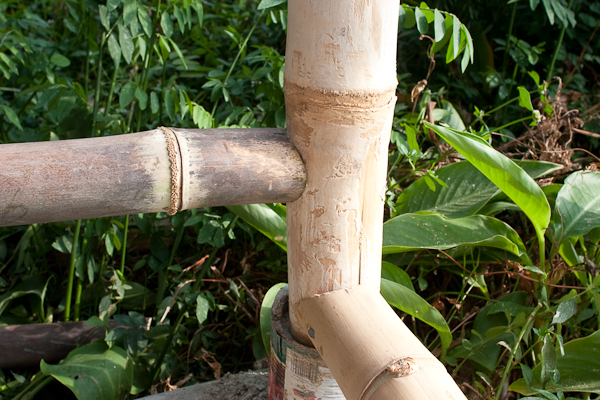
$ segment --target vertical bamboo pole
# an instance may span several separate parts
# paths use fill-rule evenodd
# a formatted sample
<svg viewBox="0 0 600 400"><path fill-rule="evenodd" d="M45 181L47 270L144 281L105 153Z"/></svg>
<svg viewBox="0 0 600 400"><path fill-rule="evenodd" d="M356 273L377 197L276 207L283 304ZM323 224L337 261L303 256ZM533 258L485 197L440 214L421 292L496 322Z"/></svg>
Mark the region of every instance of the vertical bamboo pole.
<svg viewBox="0 0 600 400"><path fill-rule="evenodd" d="M288 0L288 31L285 76L285 91L288 131L307 168L307 185L302 197L288 205L288 257L292 334L300 343L311 345L307 332L301 330L295 304L314 295L357 285L369 285L378 290L380 278L383 207L386 185L387 150L395 102L396 76L396 51L399 2L392 0Z"/></svg>
<svg viewBox="0 0 600 400"><path fill-rule="evenodd" d="M305 163L307 174L306 189L298 200L288 204L288 255L290 320L292 336L300 343L314 346L327 365L348 400L466 399L443 366L404 325L379 294L383 209L386 185L387 151L395 102L396 74L396 51L399 2L395 0L288 0L288 29L285 76L285 89L288 132Z"/></svg>

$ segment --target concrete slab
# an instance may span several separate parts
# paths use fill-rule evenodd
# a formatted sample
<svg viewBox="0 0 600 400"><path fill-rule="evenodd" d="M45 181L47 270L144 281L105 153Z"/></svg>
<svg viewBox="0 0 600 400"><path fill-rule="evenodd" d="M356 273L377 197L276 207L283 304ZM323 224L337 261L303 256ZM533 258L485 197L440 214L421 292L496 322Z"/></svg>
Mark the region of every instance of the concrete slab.
<svg viewBox="0 0 600 400"><path fill-rule="evenodd" d="M249 371L236 374L227 374L220 379L190 386L171 391L145 397L141 400L268 400L268 373L265 369L260 371Z"/></svg>

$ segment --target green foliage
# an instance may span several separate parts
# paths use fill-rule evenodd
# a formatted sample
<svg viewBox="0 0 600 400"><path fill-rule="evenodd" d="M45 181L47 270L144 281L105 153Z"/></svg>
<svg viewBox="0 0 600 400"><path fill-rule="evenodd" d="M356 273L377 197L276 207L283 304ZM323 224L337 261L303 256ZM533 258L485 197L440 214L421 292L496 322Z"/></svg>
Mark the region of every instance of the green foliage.
<svg viewBox="0 0 600 400"><path fill-rule="evenodd" d="M600 20L600 7L594 2L551 0L472 2L437 0L428 4L407 0L400 10L398 73L399 89L391 135L382 272L382 295L403 314L404 320L431 350L448 351L442 358L457 377L478 390L481 398L500 398L506 383L516 392L550 400L566 398L564 393L598 391L597 376L588 373L595 366L600 297L598 174L591 163L600 143L596 137L580 135L566 126L598 133L596 70L600 62L596 28ZM69 364L114 383L119 395L140 394L157 383L160 390L192 373L191 383L212 378L218 372L243 370L268 351L270 286L285 280L285 205L270 204L189 210L170 217L164 213L100 218L75 222L0 228L0 324L51 322L65 317L67 303L74 307L72 317L109 331L104 342L82 347L58 365L43 367L87 399L99 395L96 389L84 395L86 379L73 380ZM285 0L217 2L174 0L163 2L109 0L99 3L7 0L0 3L0 143L67 139L142 131L162 125L193 128L286 126L283 88L284 50L287 16ZM0 396L11 398L26 389L33 392L52 379L34 371L0 372ZM448 163L449 143L456 146L468 161ZM72 264L74 300L67 302L68 271ZM94 367L111 361L122 374L112 376L110 370ZM108 330L109 318L127 327ZM556 182L538 189L539 178ZM494 151L493 147L510 153L510 159ZM416 87L414 102L406 94ZM562 76L562 87L551 78Z"/></svg>
<svg viewBox="0 0 600 400"><path fill-rule="evenodd" d="M274 301L276 296L282 287L283 288L287 283L278 283L270 288L265 295L261 306L260 313L260 325L261 335L263 343L264 348L268 357L270 355L271 347L270 340L271 336L272 324L271 312Z"/></svg>
<svg viewBox="0 0 600 400"><path fill-rule="evenodd" d="M525 316L532 312L533 308L526 306L527 294L523 292L514 292L505 296L497 302L488 305L478 312L473 323L470 337L462 340L462 344L454 348L448 355L454 358L468 359L475 363L489 373L496 369L502 349L501 342L509 346L514 345L520 330L525 328L526 320Z"/></svg>
<svg viewBox="0 0 600 400"><path fill-rule="evenodd" d="M556 360L556 370L560 371L560 380L556 383L551 383L546 386L542 385L542 378L541 378L543 363L539 364L532 370L532 374L526 378L522 378L512 383L509 389L520 393L524 395L535 395L541 389L552 392L562 391L581 392L596 392L600 391L600 377L596 374L590 371L598 371L600 361L597 356L597 351L600 345L600 332L596 332L586 337L578 339L576 339L564 344L563 349L551 349Z"/></svg>
<svg viewBox="0 0 600 400"><path fill-rule="evenodd" d="M105 343L98 342L83 346L71 352L59 365L51 365L41 361L41 373L54 377L70 389L78 399L103 400L113 400L124 399L129 392L133 382L133 364L125 351L119 347L109 348Z"/></svg>
<svg viewBox="0 0 600 400"><path fill-rule="evenodd" d="M399 26L405 29L410 29L416 25L418 32L422 35L428 35L430 28L430 24L433 23L434 29L434 39L429 38L433 41L430 51L430 55L434 55L447 45L446 60L446 64L458 58L462 52L461 68L464 73L468 65L474 61L474 47L472 38L468 29L459 20L455 15L436 9L430 9L424 1L418 6L412 6L404 4L400 7Z"/></svg>
<svg viewBox="0 0 600 400"><path fill-rule="evenodd" d="M446 350L450 344L452 337L450 330L445 320L438 310L433 307L426 301L414 292L402 285L386 279L382 279L381 284L381 294L389 304L410 315L422 321L437 330L441 340L442 348L442 353L445 354Z"/></svg>
<svg viewBox="0 0 600 400"><path fill-rule="evenodd" d="M425 126L435 131L458 151L482 173L519 206L531 221L538 235L542 236L550 221L550 208L546 198L537 184L520 168L513 162L489 146L489 144L477 136L467 133L462 134L451 129L432 125L424 121Z"/></svg>
<svg viewBox="0 0 600 400"><path fill-rule="evenodd" d="M553 230L556 241L560 244L564 243L568 238L581 236L600 226L600 198L597 193L600 193L600 174L591 172L579 172L571 175L566 179L564 185L558 193L556 200L554 229Z"/></svg>
<svg viewBox="0 0 600 400"><path fill-rule="evenodd" d="M270 206L263 204L248 205L226 206L229 210L237 215L247 223L270 239L284 250L287 250L287 244L286 223L285 219L286 211L285 205L277 204Z"/></svg>
<svg viewBox="0 0 600 400"><path fill-rule="evenodd" d="M403 191L396 201L394 215L423 211L438 213L453 219L473 215L482 209L493 198L501 192L499 188L482 173L469 162L465 161L447 165L437 170L436 175L439 179L446 183L446 187L439 187L434 193L427 189L424 179L420 178ZM561 168L559 165L547 162L531 161L518 161L517 164L535 180Z"/></svg>

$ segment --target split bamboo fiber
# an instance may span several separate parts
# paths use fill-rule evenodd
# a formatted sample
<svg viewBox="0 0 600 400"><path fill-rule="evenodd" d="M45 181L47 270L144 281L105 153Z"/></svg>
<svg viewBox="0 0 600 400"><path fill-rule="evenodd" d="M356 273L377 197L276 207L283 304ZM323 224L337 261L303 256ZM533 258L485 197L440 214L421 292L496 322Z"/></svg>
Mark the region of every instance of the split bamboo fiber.
<svg viewBox="0 0 600 400"><path fill-rule="evenodd" d="M151 212L172 211L201 207L272 202L287 202L297 199L305 187L305 173L302 160L282 129L213 129L209 130L162 128L149 131L116 136L58 141L0 145L0 226L6 226Z"/></svg>
<svg viewBox="0 0 600 400"><path fill-rule="evenodd" d="M445 368L410 331L375 289L365 285L340 290L320 295L301 301L295 305L295 311L298 316L301 328L310 337L315 347L336 379L347 400L467 400L464 395L447 372Z"/></svg>

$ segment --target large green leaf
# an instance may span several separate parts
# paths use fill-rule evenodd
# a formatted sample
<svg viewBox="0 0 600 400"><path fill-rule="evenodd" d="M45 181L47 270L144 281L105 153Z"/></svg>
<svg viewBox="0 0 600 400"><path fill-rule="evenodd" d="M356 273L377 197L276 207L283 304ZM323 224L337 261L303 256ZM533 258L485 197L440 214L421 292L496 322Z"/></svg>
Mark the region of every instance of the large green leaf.
<svg viewBox="0 0 600 400"><path fill-rule="evenodd" d="M277 244L282 248L287 251L286 221L276 212L265 204L251 204L249 205L244 205L226 206L229 210L241 218L247 223L262 233Z"/></svg>
<svg viewBox="0 0 600 400"><path fill-rule="evenodd" d="M556 384L549 382L544 389L553 392L560 390L564 392L600 392L600 356L600 330L587 337L572 340L564 345L564 356L561 355L560 349L556 349L557 364L557 368L560 374L560 378ZM509 390L515 391L525 395L532 395L536 394L535 389L542 389L541 380L541 376L542 364L540 363L533 370L533 383L532 388L528 386L525 379L521 378L510 385Z"/></svg>
<svg viewBox="0 0 600 400"><path fill-rule="evenodd" d="M500 192L499 188L474 166L469 161L463 161L446 166L436 171L436 174L448 187L437 186L435 193L430 190L424 178L417 180L406 189L402 193L398 198L396 206L396 214L401 214L422 211L436 212L444 215L449 218L459 218L475 214L493 197ZM563 167L550 162L530 161L523 161L518 163L530 177L536 179Z"/></svg>
<svg viewBox="0 0 600 400"><path fill-rule="evenodd" d="M438 310L433 307L426 301L413 291L402 285L382 278L381 283L381 294L389 304L410 315L422 321L431 326L438 331L442 344L442 351L444 355L452 339L452 334L445 320Z"/></svg>
<svg viewBox="0 0 600 400"><path fill-rule="evenodd" d="M554 232L558 243L562 243L567 238L584 235L593 229L600 226L600 173L594 172L575 172L567 178L556 199Z"/></svg>
<svg viewBox="0 0 600 400"><path fill-rule="evenodd" d="M442 100L442 108L450 113L441 119L445 122L453 128L459 130L464 130L465 126L460 115L453 105L448 100ZM438 20L436 14L436 25ZM435 11L437 12L437 8Z"/></svg>
<svg viewBox="0 0 600 400"><path fill-rule="evenodd" d="M542 191L535 181L530 177L518 166L512 161L492 148L484 141L477 136L424 122L427 127L433 130L451 145L496 185L516 204L521 208L531 221L539 237L543 237L543 233L549 224L551 211L547 200Z"/></svg>
<svg viewBox="0 0 600 400"><path fill-rule="evenodd" d="M287 283L278 283L270 288L265 295L261 306L260 313L260 327L261 335L264 347L268 356L270 353L270 345L271 335L272 319L271 314L272 306L274 302L275 298L278 293Z"/></svg>
<svg viewBox="0 0 600 400"><path fill-rule="evenodd" d="M395 265L389 262L383 261L381 275L382 279L385 279L399 284L405 287L414 292L415 292L410 276L402 269Z"/></svg>
<svg viewBox="0 0 600 400"><path fill-rule="evenodd" d="M520 256L525 253L525 248L519 236L509 225L495 218L477 215L453 220L447 219L438 214L403 214L384 223L383 232L383 254L406 252L421 249L435 249L444 250L461 245L480 246L487 246L499 248Z"/></svg>
<svg viewBox="0 0 600 400"><path fill-rule="evenodd" d="M42 372L47 375L51 375L70 389L79 400L114 400L123 399L131 390L133 379L133 365L124 349L117 347L109 349L105 342L96 342L74 349L59 365L51 365L41 361L40 367Z"/></svg>

